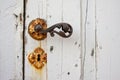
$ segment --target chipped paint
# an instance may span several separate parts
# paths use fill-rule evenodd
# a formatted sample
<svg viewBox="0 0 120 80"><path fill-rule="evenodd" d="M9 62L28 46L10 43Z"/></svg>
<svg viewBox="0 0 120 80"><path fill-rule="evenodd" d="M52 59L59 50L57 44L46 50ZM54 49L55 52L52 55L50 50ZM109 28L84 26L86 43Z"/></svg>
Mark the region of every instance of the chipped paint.
<svg viewBox="0 0 120 80"><path fill-rule="evenodd" d="M16 24L15 22L16 31L18 27L18 22L17 21L18 15L14 13L15 14L13 14L16 19Z"/></svg>
<svg viewBox="0 0 120 80"><path fill-rule="evenodd" d="M50 52L52 52L54 48L53 46L50 46Z"/></svg>
<svg viewBox="0 0 120 80"><path fill-rule="evenodd" d="M94 47L91 51L91 56L94 56Z"/></svg>
<svg viewBox="0 0 120 80"><path fill-rule="evenodd" d="M77 45L77 41L76 40L75 45Z"/></svg>
<svg viewBox="0 0 120 80"><path fill-rule="evenodd" d="M18 27L18 23L16 23L15 25L16 27L16 31Z"/></svg>
<svg viewBox="0 0 120 80"><path fill-rule="evenodd" d="M75 64L75 67L78 67L78 64Z"/></svg>
<svg viewBox="0 0 120 80"><path fill-rule="evenodd" d="M22 13L17 14L15 13L13 14L16 19L15 19L16 21L15 25L16 29L17 32L18 26L22 26L23 20Z"/></svg>
<svg viewBox="0 0 120 80"><path fill-rule="evenodd" d="M66 73L69 75L70 75L70 72Z"/></svg>
<svg viewBox="0 0 120 80"><path fill-rule="evenodd" d="M13 15L17 18L18 18L18 15L14 13Z"/></svg>
<svg viewBox="0 0 120 80"><path fill-rule="evenodd" d="M27 18L29 18L29 15L27 15Z"/></svg>
<svg viewBox="0 0 120 80"><path fill-rule="evenodd" d="M19 58L19 56L16 57Z"/></svg>

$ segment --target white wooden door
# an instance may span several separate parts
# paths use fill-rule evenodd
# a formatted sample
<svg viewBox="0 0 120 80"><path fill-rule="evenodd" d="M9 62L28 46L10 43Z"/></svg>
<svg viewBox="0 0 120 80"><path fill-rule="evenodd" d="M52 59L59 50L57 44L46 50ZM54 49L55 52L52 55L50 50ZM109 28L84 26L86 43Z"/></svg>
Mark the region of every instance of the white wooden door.
<svg viewBox="0 0 120 80"><path fill-rule="evenodd" d="M0 80L120 80L120 69L119 71L120 63L119 59L120 53L119 55L120 44L119 39L120 41L119 21L120 17L119 0L0 0L0 46L1 44L0 51ZM73 35L69 38L63 38L57 35L52 37L48 34L45 40L38 41L32 38L28 33L28 27L30 22L37 18L41 18L47 21L46 22L48 27L54 24L61 22L65 22L71 24L73 28ZM36 69L32 66L28 60L28 56L36 47L41 47L47 54L47 62L42 69Z"/></svg>

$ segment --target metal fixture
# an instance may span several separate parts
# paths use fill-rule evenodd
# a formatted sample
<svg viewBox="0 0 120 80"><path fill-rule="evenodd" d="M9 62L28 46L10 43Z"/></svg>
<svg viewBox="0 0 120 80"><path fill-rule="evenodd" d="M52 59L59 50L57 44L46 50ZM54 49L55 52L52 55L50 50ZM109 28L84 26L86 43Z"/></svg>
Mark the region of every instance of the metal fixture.
<svg viewBox="0 0 120 80"><path fill-rule="evenodd" d="M52 37L54 37L54 33L55 33L64 38L67 38L71 36L73 32L72 26L70 24L66 23L58 23L54 25L50 26L52 27L47 28L47 25L44 19L42 19L38 18L34 20L29 24L28 31L31 37L37 40L42 40L46 38L47 36L48 31ZM57 28L59 30L54 30Z"/></svg>

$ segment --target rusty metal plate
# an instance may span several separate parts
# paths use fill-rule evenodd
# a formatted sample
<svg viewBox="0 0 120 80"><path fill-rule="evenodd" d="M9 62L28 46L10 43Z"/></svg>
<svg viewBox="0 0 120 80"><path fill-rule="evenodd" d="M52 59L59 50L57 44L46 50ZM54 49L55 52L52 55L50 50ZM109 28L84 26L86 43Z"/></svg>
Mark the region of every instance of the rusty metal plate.
<svg viewBox="0 0 120 80"><path fill-rule="evenodd" d="M35 49L34 52L33 52L28 55L28 59L31 64L37 69L41 69L47 62L47 55L42 48L39 47Z"/></svg>
<svg viewBox="0 0 120 80"><path fill-rule="evenodd" d="M46 38L47 37L47 33L40 33L36 31L35 32L35 27L39 25L41 26L43 30L46 30L47 29L47 25L45 21L45 20L38 18L36 19L31 21L28 27L28 32L31 37L36 40L42 40Z"/></svg>

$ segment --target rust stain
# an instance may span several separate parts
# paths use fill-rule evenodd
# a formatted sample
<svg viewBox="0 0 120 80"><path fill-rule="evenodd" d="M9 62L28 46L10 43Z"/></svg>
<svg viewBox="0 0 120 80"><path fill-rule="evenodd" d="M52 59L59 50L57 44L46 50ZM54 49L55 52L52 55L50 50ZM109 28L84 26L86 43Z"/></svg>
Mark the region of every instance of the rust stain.
<svg viewBox="0 0 120 80"><path fill-rule="evenodd" d="M44 30L47 29L47 25L45 21L42 19L38 18L30 22L29 26L28 27L28 32L31 37L36 40L42 40L46 38L47 37L47 33L40 33L36 31L35 30L36 27L39 26L43 28Z"/></svg>
<svg viewBox="0 0 120 80"><path fill-rule="evenodd" d="M42 48L39 47L35 49L34 52L33 52L28 55L28 59L31 65L35 67L37 69L42 69L47 62L47 55Z"/></svg>
<svg viewBox="0 0 120 80"><path fill-rule="evenodd" d="M20 18L20 22L22 22L22 13L19 14Z"/></svg>

